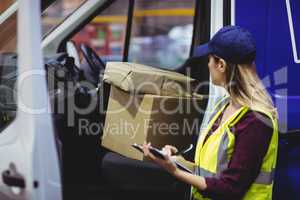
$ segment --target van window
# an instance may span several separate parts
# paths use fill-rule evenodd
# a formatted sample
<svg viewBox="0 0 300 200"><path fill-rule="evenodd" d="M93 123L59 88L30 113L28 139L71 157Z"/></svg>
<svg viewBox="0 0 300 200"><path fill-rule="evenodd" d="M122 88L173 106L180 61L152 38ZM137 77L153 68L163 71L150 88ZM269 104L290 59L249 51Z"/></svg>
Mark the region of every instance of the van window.
<svg viewBox="0 0 300 200"><path fill-rule="evenodd" d="M195 0L187 0L183 1L173 0L160 1L138 0L135 3L134 13L129 51L129 61L170 69L174 69L184 63L189 56L192 41L193 29L193 23L195 4Z"/></svg>
<svg viewBox="0 0 300 200"><path fill-rule="evenodd" d="M43 35L47 35L49 33L61 23L77 9L87 0L56 0L48 7L43 11L42 16L42 31Z"/></svg>
<svg viewBox="0 0 300 200"><path fill-rule="evenodd" d="M128 12L129 0L117 0L97 16L70 40L75 42L78 48L81 43L83 43L94 49L96 53L97 53L104 62L111 61L122 61L123 57L124 45L125 41L126 31L127 18Z"/></svg>
<svg viewBox="0 0 300 200"><path fill-rule="evenodd" d="M17 17L15 13L0 25L0 38L6 38L0 41L0 132L15 119L17 106L16 105L16 88L17 66L17 56L16 52L17 40L17 25L16 21Z"/></svg>

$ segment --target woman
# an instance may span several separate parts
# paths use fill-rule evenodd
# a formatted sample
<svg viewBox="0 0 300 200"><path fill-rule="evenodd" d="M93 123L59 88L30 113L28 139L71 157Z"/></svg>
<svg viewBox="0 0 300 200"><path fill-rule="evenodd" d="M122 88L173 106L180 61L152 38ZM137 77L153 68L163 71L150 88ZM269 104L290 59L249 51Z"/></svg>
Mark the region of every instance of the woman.
<svg viewBox="0 0 300 200"><path fill-rule="evenodd" d="M143 149L145 155L168 171L177 178L191 185L193 199L243 199L247 200L252 199L259 200L272 199L272 195L273 177L276 163L278 139L277 112L273 105L272 101L256 73L254 62L256 51L254 39L248 31L238 26L228 26L220 29L212 39L208 43L197 48L196 53L197 56L203 56L208 55L209 61L208 65L212 81L216 85L224 87L227 91L228 95L216 104L215 110L211 117L207 127L200 135L196 149L195 158L195 173L191 174L177 168L173 161L172 155L177 152L177 148L167 145L162 149L166 154L165 160L157 158L149 152L149 148L150 144L144 144Z"/></svg>

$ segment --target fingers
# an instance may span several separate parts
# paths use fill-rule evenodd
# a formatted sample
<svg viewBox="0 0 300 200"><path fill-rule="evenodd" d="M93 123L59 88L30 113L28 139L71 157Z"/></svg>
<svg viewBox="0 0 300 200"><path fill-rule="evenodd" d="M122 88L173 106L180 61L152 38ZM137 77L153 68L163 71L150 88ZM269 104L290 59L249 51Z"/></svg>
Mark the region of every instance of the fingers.
<svg viewBox="0 0 300 200"><path fill-rule="evenodd" d="M167 170L168 172L173 173L177 168L177 167L174 162L174 159L172 159L171 154L171 149L169 148L163 148L163 150L165 153L165 159L161 159L157 157L156 157L150 152L149 148L151 145L151 143L148 143L144 142L143 147L144 155L151 160L162 167L163 168Z"/></svg>
<svg viewBox="0 0 300 200"><path fill-rule="evenodd" d="M176 162L178 160L178 156L171 156L170 159L171 161Z"/></svg>
<svg viewBox="0 0 300 200"><path fill-rule="evenodd" d="M172 153L170 148L165 147L163 148L162 149L163 153L168 156L170 156L168 157L172 156Z"/></svg>
<svg viewBox="0 0 300 200"><path fill-rule="evenodd" d="M179 150L175 147L171 145L165 145L164 149L165 148L166 148L170 150L172 154L176 154L178 151Z"/></svg>
<svg viewBox="0 0 300 200"><path fill-rule="evenodd" d="M143 146L144 156L151 159L151 160L155 161L156 159L156 158L149 150L150 145L151 147L151 143L148 143L144 142Z"/></svg>
<svg viewBox="0 0 300 200"><path fill-rule="evenodd" d="M148 143L144 142L143 146L144 156L157 163L160 164L163 162L164 162L164 160L157 157L151 153L149 149L151 145L151 143ZM170 156L166 153L165 154L165 159L168 160L169 160ZM170 152L169 153L170 155Z"/></svg>
<svg viewBox="0 0 300 200"><path fill-rule="evenodd" d="M144 155L146 156L150 155L148 154L150 153L148 144L145 142L143 143L143 147Z"/></svg>

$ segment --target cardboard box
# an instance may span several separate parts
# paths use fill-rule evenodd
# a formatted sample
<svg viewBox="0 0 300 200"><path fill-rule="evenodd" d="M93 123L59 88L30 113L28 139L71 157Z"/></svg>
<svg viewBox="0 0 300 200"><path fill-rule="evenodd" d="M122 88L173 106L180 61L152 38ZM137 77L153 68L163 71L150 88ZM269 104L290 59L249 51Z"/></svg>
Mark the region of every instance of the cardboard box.
<svg viewBox="0 0 300 200"><path fill-rule="evenodd" d="M185 96L189 97L193 96L193 92L196 85L197 85L197 81L194 79L179 73L160 69L152 67L134 63L122 62L107 62L106 67L103 79L106 82L114 85L120 88L125 91L132 93L143 94L154 94L164 96Z"/></svg>
<svg viewBox="0 0 300 200"><path fill-rule="evenodd" d="M102 146L127 157L136 159L143 160L143 154L130 146L135 143L142 144L144 141L151 142L153 146L160 148L167 144L173 145L181 149L189 146L192 142L192 135L198 133L200 126L199 118L200 114L200 109L202 102L202 98L198 97L178 97L154 95L150 94L141 95L128 93L112 85L111 89L102 141Z"/></svg>

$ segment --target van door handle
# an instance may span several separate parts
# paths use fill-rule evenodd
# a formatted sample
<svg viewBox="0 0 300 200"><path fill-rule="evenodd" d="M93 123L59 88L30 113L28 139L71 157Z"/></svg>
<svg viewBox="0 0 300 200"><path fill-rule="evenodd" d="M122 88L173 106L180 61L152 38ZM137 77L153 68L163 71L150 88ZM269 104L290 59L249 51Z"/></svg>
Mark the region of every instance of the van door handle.
<svg viewBox="0 0 300 200"><path fill-rule="evenodd" d="M6 184L8 186L12 187L16 187L24 189L26 185L25 184L25 179L20 175L16 173L12 174L10 170L5 170L2 174L2 179L4 184Z"/></svg>

